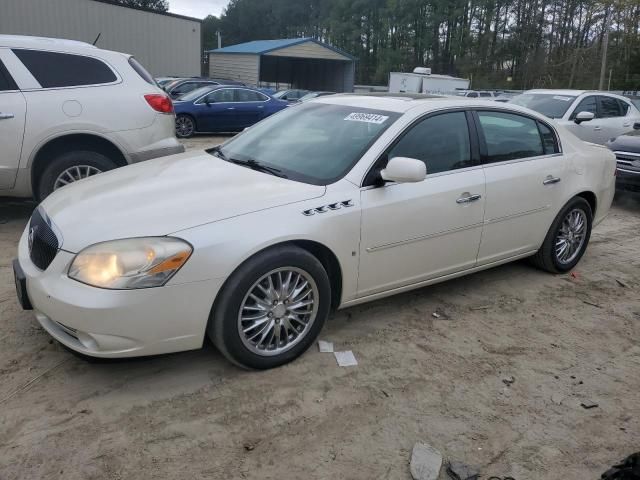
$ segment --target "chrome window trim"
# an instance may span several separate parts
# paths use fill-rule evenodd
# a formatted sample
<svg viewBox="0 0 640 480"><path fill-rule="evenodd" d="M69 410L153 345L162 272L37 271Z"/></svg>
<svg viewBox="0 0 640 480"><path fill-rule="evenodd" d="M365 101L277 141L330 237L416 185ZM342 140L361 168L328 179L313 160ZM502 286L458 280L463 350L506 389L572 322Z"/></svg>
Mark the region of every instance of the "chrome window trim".
<svg viewBox="0 0 640 480"><path fill-rule="evenodd" d="M72 52L53 50L45 50L37 48L11 47L8 47L18 61L29 73L34 80L38 85L38 87L24 88L19 90L23 92L44 91L49 91L64 90L80 88L91 88L117 85L123 83L122 77L116 69L106 60L98 56ZM33 75L28 68L13 51L15 50L25 50L49 53L55 53L89 58L102 62L113 73L116 78L114 82L80 85L75 85L56 87L43 87Z"/></svg>
<svg viewBox="0 0 640 480"><path fill-rule="evenodd" d="M213 102L218 105L222 105L232 103L266 103L270 101L270 98L266 95L260 92L256 92L256 91L241 87L224 87L217 90L208 92L193 102L195 106L196 105L203 105L203 99L209 95L218 91L227 90L245 90L254 93L258 93L264 96L266 100L259 101L239 102L241 101L225 102Z"/></svg>

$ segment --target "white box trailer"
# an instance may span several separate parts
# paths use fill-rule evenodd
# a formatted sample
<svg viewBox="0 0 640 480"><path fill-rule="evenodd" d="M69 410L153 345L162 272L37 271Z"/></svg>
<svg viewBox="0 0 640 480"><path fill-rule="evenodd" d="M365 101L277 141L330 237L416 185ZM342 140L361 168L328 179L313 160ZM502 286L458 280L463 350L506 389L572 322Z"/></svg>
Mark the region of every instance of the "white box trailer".
<svg viewBox="0 0 640 480"><path fill-rule="evenodd" d="M469 88L470 82L468 79L459 78L446 75L431 74L431 69L420 67L415 69L413 73L391 72L389 82L389 93L414 93L437 94L444 94L455 95L457 90L465 90Z"/></svg>

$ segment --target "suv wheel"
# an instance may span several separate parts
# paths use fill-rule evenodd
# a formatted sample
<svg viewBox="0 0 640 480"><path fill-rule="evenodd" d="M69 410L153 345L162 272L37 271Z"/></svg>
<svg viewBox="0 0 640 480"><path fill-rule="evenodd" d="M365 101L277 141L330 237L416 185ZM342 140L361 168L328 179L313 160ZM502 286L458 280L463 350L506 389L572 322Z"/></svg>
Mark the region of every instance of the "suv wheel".
<svg viewBox="0 0 640 480"><path fill-rule="evenodd" d="M292 361L308 349L317 337L329 313L331 301L331 290L327 273L318 259L305 250L294 246L283 246L268 250L247 261L229 278L214 307L208 330L209 336L218 349L232 362L244 368L265 369L276 367Z"/></svg>
<svg viewBox="0 0 640 480"><path fill-rule="evenodd" d="M589 204L583 197L575 197L562 209L555 219L540 249L532 259L533 263L541 269L554 273L564 273L570 271L580 260L585 252L590 238L593 214Z"/></svg>
<svg viewBox="0 0 640 480"><path fill-rule="evenodd" d="M74 151L61 154L52 160L42 173L38 185L38 199L41 201L54 191L67 185L88 177L116 168L116 164L103 154L91 151Z"/></svg>

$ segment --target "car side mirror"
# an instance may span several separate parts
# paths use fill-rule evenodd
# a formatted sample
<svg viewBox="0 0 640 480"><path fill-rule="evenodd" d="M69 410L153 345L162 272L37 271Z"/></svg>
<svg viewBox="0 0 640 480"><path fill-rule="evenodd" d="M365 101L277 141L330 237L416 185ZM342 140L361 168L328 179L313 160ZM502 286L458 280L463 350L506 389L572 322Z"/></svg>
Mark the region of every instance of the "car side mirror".
<svg viewBox="0 0 640 480"><path fill-rule="evenodd" d="M386 167L380 172L381 178L385 181L400 183L415 183L423 181L426 177L426 166L423 161L406 157L395 157L390 159Z"/></svg>
<svg viewBox="0 0 640 480"><path fill-rule="evenodd" d="M636 122L635 124L634 122L633 129L636 130L640 130L640 122Z"/></svg>
<svg viewBox="0 0 640 480"><path fill-rule="evenodd" d="M593 112L581 111L576 116L574 122L579 125L581 123L593 120L595 118L595 114Z"/></svg>

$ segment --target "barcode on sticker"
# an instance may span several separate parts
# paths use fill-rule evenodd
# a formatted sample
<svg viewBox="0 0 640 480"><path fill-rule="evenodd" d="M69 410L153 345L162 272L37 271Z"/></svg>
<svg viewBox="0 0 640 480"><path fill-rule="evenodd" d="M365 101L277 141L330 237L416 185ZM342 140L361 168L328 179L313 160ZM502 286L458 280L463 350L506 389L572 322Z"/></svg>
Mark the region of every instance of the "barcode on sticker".
<svg viewBox="0 0 640 480"><path fill-rule="evenodd" d="M349 121L353 121L364 122L368 123L381 124L385 122L389 117L384 115L365 113L359 113L355 112L348 115L344 120Z"/></svg>

